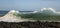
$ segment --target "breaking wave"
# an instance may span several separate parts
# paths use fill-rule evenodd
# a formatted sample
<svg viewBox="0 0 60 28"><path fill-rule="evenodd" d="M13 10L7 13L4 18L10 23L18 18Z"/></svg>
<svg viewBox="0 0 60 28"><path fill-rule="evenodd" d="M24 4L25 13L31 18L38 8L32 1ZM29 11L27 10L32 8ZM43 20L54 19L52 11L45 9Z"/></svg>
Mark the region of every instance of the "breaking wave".
<svg viewBox="0 0 60 28"><path fill-rule="evenodd" d="M28 21L32 21L28 19L22 19L20 15L19 17L15 15L21 14L19 13L21 12L14 10L10 10L7 14L2 17L0 17L0 21L11 22L17 22ZM44 8L39 11L35 11L31 13L44 13L53 14L60 15L60 12L56 12L54 9L50 8ZM33 21L35 21L34 19Z"/></svg>
<svg viewBox="0 0 60 28"><path fill-rule="evenodd" d="M43 8L42 10L41 8L41 13L47 13L45 14L49 13L47 14L53 14L60 15L60 12L56 12L53 8Z"/></svg>
<svg viewBox="0 0 60 28"><path fill-rule="evenodd" d="M21 13L18 11L12 10L8 12L5 16L1 17L0 16L0 21L11 22L17 22L28 21L28 19L23 19L19 16L20 17L16 16L16 14L17 14ZM14 15L14 14L15 14L15 15Z"/></svg>
<svg viewBox="0 0 60 28"><path fill-rule="evenodd" d="M42 8L42 9L38 11L34 11L33 13L38 13L49 14L53 14L60 15L60 12L56 12L53 8Z"/></svg>

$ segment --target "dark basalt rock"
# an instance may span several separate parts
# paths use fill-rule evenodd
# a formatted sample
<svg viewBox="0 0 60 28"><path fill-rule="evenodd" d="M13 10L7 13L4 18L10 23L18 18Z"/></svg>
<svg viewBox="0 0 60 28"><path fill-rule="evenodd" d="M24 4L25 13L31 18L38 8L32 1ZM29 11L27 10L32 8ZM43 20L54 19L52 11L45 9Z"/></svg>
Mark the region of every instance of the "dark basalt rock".
<svg viewBox="0 0 60 28"><path fill-rule="evenodd" d="M60 28L60 22L41 22L39 21L33 22L27 21L29 22L0 22L0 28Z"/></svg>

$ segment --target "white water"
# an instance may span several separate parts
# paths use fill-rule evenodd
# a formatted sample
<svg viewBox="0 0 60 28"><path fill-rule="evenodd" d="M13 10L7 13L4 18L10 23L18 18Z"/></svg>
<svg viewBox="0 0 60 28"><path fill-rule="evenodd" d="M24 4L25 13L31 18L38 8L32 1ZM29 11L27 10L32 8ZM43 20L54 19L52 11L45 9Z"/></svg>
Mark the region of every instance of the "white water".
<svg viewBox="0 0 60 28"><path fill-rule="evenodd" d="M50 11L54 13L56 12L54 9L50 8L44 8L40 10L42 11L40 12L46 11Z"/></svg>
<svg viewBox="0 0 60 28"><path fill-rule="evenodd" d="M19 11L13 10L9 11L5 16L1 17L0 16L0 21L9 22L18 22L29 21L37 21L35 20L23 19L20 17L18 17L15 15L12 14L19 13ZM50 12L51 11L56 14L60 14L60 12L57 12L50 8L49 9ZM42 9L41 12L46 11L48 11L46 8L44 9ZM34 11L34 13L40 12L38 11Z"/></svg>
<svg viewBox="0 0 60 28"><path fill-rule="evenodd" d="M19 13L19 11L12 10L8 12L5 16L1 17L0 16L0 21L9 22L19 22L26 21L30 21L27 19L23 19L20 17L18 17L12 14L17 13Z"/></svg>
<svg viewBox="0 0 60 28"><path fill-rule="evenodd" d="M53 8L42 8L42 9L38 11L34 11L33 13L42 13L49 14L53 14L60 15L60 12L55 11Z"/></svg>

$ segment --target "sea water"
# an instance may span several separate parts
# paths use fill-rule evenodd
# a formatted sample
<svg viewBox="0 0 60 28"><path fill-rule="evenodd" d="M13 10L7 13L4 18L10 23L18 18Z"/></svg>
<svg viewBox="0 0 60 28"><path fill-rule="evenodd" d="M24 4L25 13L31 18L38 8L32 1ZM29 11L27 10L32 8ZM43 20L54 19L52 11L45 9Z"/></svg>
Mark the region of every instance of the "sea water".
<svg viewBox="0 0 60 28"><path fill-rule="evenodd" d="M9 12L10 11L0 11L0 16L3 16Z"/></svg>

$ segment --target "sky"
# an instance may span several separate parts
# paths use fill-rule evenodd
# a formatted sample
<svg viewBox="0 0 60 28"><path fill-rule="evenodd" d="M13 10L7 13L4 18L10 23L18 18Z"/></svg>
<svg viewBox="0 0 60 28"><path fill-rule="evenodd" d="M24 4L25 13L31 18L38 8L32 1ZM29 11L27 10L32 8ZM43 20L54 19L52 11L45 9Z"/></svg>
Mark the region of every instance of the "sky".
<svg viewBox="0 0 60 28"><path fill-rule="evenodd" d="M43 8L52 8L57 11L60 11L60 0L0 0L0 10L14 10L12 9L16 10L29 11L34 11L39 10Z"/></svg>

